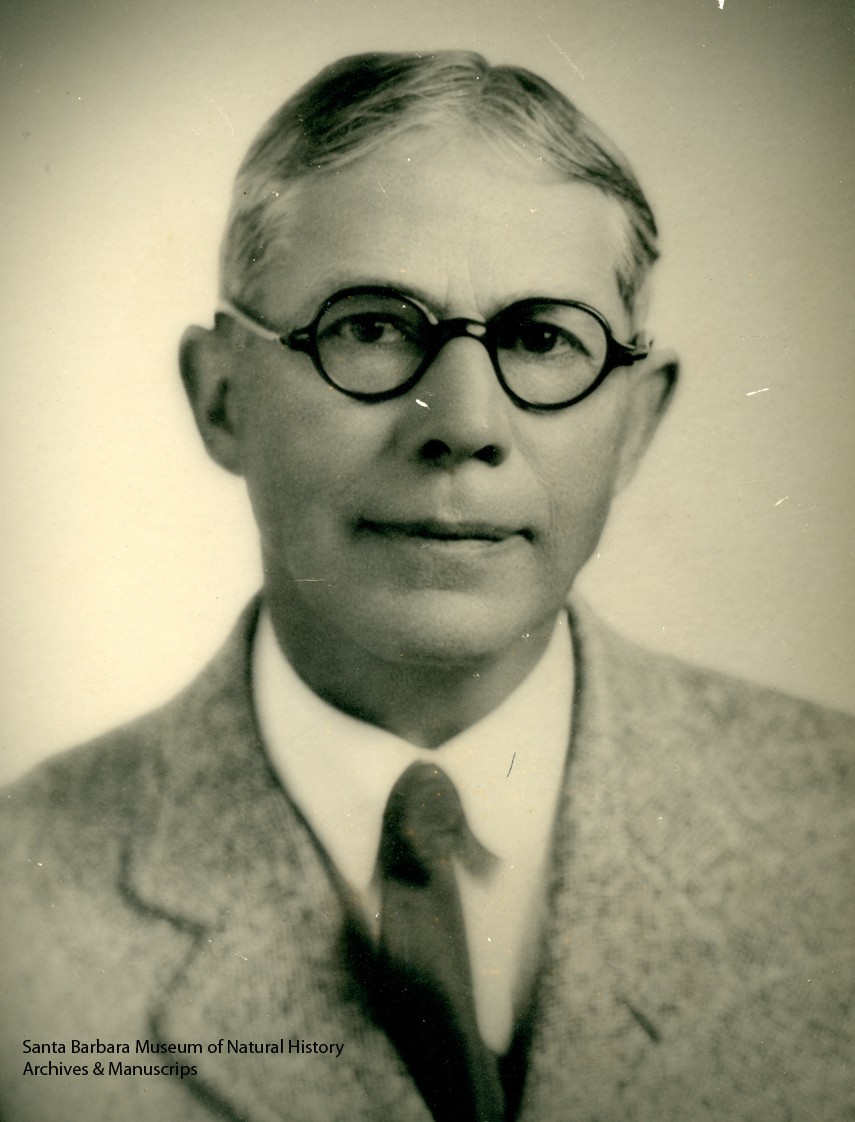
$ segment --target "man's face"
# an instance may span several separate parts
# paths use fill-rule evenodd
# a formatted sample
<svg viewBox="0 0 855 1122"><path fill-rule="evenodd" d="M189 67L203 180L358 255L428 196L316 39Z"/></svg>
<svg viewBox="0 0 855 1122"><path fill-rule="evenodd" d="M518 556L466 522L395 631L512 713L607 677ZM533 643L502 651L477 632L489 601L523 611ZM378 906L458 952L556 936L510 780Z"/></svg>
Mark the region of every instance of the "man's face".
<svg viewBox="0 0 855 1122"><path fill-rule="evenodd" d="M569 409L550 413L525 412L501 389L484 346L469 337L449 341L412 391L381 404L355 401L323 383L308 357L254 336L228 322L223 350L231 367L227 400L231 445L227 464L245 476L261 535L267 594L285 633L339 651L344 647L376 658L462 665L499 658L526 636L537 645L549 630L578 572L596 546L614 493L641 453L640 425L656 410L639 370L616 369L591 396ZM442 132L412 132L337 173L310 181L299 196L287 244L268 249L268 263L242 303L279 332L307 325L324 299L347 286L380 285L412 293L438 317L488 318L515 300L544 296L581 301L602 311L620 342L633 335L614 272L623 228L619 208L589 186L553 182L533 169L515 168L475 139Z"/></svg>

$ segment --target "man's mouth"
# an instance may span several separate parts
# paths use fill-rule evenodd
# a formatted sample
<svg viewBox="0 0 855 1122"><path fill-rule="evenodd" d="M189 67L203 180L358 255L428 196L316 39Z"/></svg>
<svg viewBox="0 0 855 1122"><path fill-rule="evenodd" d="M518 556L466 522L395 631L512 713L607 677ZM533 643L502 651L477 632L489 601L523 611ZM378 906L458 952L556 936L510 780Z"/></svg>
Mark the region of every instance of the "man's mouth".
<svg viewBox="0 0 855 1122"><path fill-rule="evenodd" d="M518 537L531 541L531 532L525 528L517 528L485 521L449 521L432 519L409 521L377 521L361 518L357 524L357 531L380 536L388 539L419 540L438 542L469 542L500 543Z"/></svg>

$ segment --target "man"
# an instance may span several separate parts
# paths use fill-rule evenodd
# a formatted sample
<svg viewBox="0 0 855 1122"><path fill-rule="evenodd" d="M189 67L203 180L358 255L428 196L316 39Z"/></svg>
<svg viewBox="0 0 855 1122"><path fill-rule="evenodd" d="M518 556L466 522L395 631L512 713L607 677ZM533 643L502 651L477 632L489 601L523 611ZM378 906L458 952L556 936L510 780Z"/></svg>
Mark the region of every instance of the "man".
<svg viewBox="0 0 855 1122"><path fill-rule="evenodd" d="M667 405L678 367L645 336L648 275L657 253L655 220L623 156L553 88L532 74L454 53L349 58L325 70L271 119L241 167L223 249L222 304L213 329L190 328L181 344L181 370L201 436L216 463L245 477L261 535L265 586L220 654L189 689L161 711L50 764L7 793L4 1119L482 1119L693 1120L851 1117L851 838L844 779L851 772L852 720L641 651L612 635L567 594L597 543L613 497L630 479Z"/></svg>

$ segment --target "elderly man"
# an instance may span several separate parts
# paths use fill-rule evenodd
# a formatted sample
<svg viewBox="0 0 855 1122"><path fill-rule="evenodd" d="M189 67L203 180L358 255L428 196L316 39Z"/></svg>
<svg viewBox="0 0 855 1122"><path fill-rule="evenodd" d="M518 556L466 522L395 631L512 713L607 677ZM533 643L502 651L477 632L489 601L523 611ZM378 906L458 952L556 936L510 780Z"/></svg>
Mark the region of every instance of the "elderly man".
<svg viewBox="0 0 855 1122"><path fill-rule="evenodd" d="M149 1120L589 1120L846 1119L855 1108L846 1074L851 968L851 828L842 787L854 736L850 719L640 651L610 633L567 595L597 543L613 497L630 479L668 402L678 369L672 355L652 349L644 330L649 271L657 256L655 220L625 159L563 96L533 74L452 53L352 57L325 70L271 119L241 166L223 249L222 301L213 329L189 328L181 345L181 370L200 433L214 461L245 478L260 531L265 586L222 651L190 688L162 710L42 768L6 795L5 899L12 928L5 953L3 1119Z"/></svg>

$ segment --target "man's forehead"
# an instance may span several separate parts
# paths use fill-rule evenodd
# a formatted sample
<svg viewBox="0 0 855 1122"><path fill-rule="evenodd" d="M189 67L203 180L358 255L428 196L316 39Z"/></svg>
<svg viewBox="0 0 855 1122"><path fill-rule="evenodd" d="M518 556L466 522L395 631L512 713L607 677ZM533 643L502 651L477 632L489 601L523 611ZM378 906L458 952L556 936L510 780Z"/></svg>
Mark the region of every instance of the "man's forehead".
<svg viewBox="0 0 855 1122"><path fill-rule="evenodd" d="M298 293L307 313L339 286L366 283L399 283L447 311L446 302L471 301L480 315L497 310L489 305L538 294L578 299L611 309L620 304L617 279L618 261L626 244L626 218L616 201L586 183L562 181L527 161L512 162L489 146L470 137L445 137L441 146L432 138L407 134L379 148L348 167L305 180L295 194L283 200L255 290L265 303L259 310L273 316L284 295Z"/></svg>

